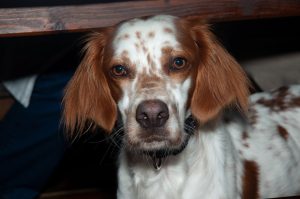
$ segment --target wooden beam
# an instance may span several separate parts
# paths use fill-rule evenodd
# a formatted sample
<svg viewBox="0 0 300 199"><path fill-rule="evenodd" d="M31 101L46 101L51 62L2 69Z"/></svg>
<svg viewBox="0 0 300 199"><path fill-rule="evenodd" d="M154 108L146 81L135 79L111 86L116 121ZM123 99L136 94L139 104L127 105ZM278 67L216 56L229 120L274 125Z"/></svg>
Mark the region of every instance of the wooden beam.
<svg viewBox="0 0 300 199"><path fill-rule="evenodd" d="M0 37L27 35L47 34L57 32L65 32L84 31L112 25L126 19L135 17L159 14L168 14L180 16L193 15L198 15L213 21L238 20L247 19L294 16L300 16L300 0L207 0L144 0L142 1L133 1L113 3L104 3L80 5L76 5L40 7L0 8Z"/></svg>

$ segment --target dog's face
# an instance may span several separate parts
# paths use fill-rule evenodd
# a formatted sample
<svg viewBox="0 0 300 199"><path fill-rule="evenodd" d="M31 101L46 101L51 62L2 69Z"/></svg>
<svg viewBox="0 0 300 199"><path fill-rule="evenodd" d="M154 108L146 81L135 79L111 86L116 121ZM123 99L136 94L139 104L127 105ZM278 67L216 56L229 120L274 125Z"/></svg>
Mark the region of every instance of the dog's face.
<svg viewBox="0 0 300 199"><path fill-rule="evenodd" d="M119 89L122 93L121 97L117 101L118 107L121 113L124 124L125 138L125 143L132 148L148 151L162 149L177 149L185 142L187 135L184 131L184 121L187 116L188 105L187 104L189 92L192 84L192 80L191 71L195 70L199 60L197 56L190 53L196 49L196 45L190 37L184 39L190 44L189 49L183 43L179 41L176 24L173 17L157 16L150 19L135 19L128 22L124 23L118 27L112 42L113 53L110 66L109 78Z"/></svg>
<svg viewBox="0 0 300 199"><path fill-rule="evenodd" d="M117 109L121 113L124 129L124 144L129 149L146 152L159 151L177 151L187 142L188 134L184 131L185 119L191 114L199 121L203 123L215 118L225 106L237 101L243 109L247 105L247 91L246 80L237 63L220 47L206 27L193 18L183 19L170 16L155 16L150 18L136 19L124 22L115 27L108 28L103 32L92 35L86 46L86 53L82 63L68 86L64 100L65 106L65 117L67 126L73 130L76 126L82 129L87 120L99 125L108 131L112 130L117 117Z"/></svg>

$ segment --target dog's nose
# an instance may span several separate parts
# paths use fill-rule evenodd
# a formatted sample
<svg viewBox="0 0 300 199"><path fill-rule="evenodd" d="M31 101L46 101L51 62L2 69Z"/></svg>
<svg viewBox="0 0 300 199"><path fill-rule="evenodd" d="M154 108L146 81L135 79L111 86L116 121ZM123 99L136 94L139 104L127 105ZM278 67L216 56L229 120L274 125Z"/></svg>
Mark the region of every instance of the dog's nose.
<svg viewBox="0 0 300 199"><path fill-rule="evenodd" d="M165 124L169 117L169 113L167 105L163 102L159 100L148 100L141 102L138 106L136 112L136 119L139 124L144 128L150 128L161 127Z"/></svg>

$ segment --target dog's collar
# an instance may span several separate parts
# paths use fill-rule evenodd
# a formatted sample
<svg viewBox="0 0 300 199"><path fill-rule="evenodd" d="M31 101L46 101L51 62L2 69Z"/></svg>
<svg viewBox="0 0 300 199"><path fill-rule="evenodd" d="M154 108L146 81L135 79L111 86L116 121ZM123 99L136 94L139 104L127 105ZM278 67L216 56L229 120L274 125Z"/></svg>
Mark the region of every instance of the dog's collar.
<svg viewBox="0 0 300 199"><path fill-rule="evenodd" d="M150 156L153 162L153 166L155 170L160 170L162 163L163 159L167 157L168 156L173 155L175 156L181 153L186 147L188 143L189 139L194 133L196 129L197 129L199 125L197 120L191 115L185 120L184 129L185 133L189 134L188 135L185 141L179 149L169 151L161 150L156 151L152 152L145 152L146 154Z"/></svg>

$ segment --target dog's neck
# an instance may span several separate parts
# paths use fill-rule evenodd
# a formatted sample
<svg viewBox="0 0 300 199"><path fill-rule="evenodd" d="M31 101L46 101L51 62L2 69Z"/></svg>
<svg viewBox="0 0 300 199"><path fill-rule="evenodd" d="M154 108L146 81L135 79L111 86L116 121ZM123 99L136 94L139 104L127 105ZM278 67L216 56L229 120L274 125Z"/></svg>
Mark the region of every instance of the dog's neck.
<svg viewBox="0 0 300 199"><path fill-rule="evenodd" d="M161 166L160 170L156 170L153 166L151 158L146 156L142 157L125 151L121 156L121 166L120 171L126 170L128 172L131 183L138 183L133 186L140 186L152 184L153 180L158 184L151 188L149 185L149 190L155 190L155 186L159 189L159 186L163 187L167 180L172 181L174 190L190 190L186 188L189 186L193 187L193 183L205 186L201 181L205 179L212 182L208 184L221 185L217 187L227 187L223 185L227 179L232 179L231 173L234 169L227 169L232 168L231 163L233 158L232 153L228 153L228 150L233 150L229 147L233 146L228 141L230 136L222 126L218 125L218 129L208 128L210 127L201 128L191 136L188 144L182 152L176 155L169 156L161 160ZM203 190L210 189L210 187L206 188L202 186ZM224 154L231 154L230 157ZM187 172L191 174L186 175ZM165 176L169 176L166 179Z"/></svg>

